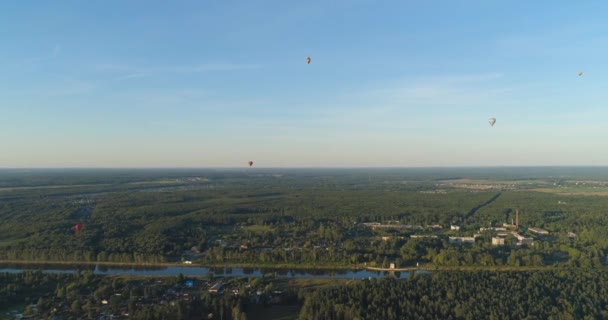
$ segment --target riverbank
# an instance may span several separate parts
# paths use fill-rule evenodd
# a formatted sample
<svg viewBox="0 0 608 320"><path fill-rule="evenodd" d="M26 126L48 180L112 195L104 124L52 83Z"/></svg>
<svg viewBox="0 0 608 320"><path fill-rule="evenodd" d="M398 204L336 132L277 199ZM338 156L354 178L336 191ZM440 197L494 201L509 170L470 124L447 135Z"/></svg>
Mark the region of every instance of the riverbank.
<svg viewBox="0 0 608 320"><path fill-rule="evenodd" d="M174 267L197 268L245 268L268 269L281 269L304 270L364 270L365 266L361 264L357 265L316 264L267 264L245 263L226 263L196 264L198 263L187 264L180 262L141 263L133 262L110 262L104 261L100 262L94 261L71 261L51 260L47 261L27 260L0 260L0 264L31 265L77 265L106 266L110 267L114 266L119 267Z"/></svg>

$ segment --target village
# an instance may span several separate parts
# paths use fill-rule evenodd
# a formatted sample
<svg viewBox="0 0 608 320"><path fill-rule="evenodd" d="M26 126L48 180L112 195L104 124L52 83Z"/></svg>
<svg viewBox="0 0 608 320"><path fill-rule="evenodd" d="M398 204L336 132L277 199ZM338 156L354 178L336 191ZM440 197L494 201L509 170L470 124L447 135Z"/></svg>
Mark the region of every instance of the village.
<svg viewBox="0 0 608 320"><path fill-rule="evenodd" d="M466 236L456 235L459 233L463 234L462 226L453 224L448 229L439 224L423 226L419 225L402 224L398 221L389 221L386 223L373 222L361 224L366 227L384 234L386 230L395 230L406 229L411 239L434 239L447 238L448 242L452 244L476 244L478 239L490 237L491 244L494 246L501 246L506 244L505 240L511 237L515 240L513 244L517 247L526 246L533 246L535 238L547 240L547 236L552 232L539 228L533 227L524 227L519 224L519 210L516 210L515 218L510 223L504 223L499 227L482 227L471 236ZM390 235L381 235L379 238L384 241L388 241L394 239L406 239L408 236L392 234ZM567 236L570 238L576 238L576 234L568 231Z"/></svg>
<svg viewBox="0 0 608 320"><path fill-rule="evenodd" d="M179 276L176 282L174 278L150 279L138 281L132 281L128 291L124 289L112 290L109 294L101 296L97 292L80 296L76 303L84 310L92 312L95 320L128 319L132 310L152 305L162 305L177 306L181 303L189 304L205 295L209 295L213 299L221 299L228 295L238 298L245 298L249 304L269 305L280 304L285 300L288 293L274 288L272 282L267 279L255 278L214 278L211 274L204 277L185 277ZM28 304L22 311L12 310L0 315L0 319L41 320L48 318L38 314L38 304ZM67 319L73 312L75 301L70 305L62 299L53 296L50 300L52 315L51 320ZM212 314L207 314L208 319L216 319ZM143 295L134 295L134 292L143 292Z"/></svg>

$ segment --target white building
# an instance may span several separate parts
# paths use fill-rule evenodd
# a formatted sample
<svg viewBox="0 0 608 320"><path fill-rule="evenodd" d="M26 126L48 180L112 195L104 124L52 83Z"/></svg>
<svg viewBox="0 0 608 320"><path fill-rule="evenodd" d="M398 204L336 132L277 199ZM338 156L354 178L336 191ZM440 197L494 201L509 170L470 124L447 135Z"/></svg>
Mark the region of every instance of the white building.
<svg viewBox="0 0 608 320"><path fill-rule="evenodd" d="M549 233L549 231L538 228L528 228L528 230L534 233L544 235L548 235Z"/></svg>
<svg viewBox="0 0 608 320"><path fill-rule="evenodd" d="M450 228L451 226L451 230L460 230L460 226L451 225Z"/></svg>
<svg viewBox="0 0 608 320"><path fill-rule="evenodd" d="M506 239L499 237L492 237L492 245L496 246L500 245L504 245L504 240Z"/></svg>

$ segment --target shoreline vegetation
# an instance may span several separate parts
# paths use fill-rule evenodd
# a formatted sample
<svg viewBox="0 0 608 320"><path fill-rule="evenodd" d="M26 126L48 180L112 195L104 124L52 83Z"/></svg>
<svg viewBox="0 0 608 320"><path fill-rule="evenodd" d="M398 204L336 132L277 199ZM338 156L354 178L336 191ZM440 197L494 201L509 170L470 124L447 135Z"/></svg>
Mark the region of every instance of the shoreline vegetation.
<svg viewBox="0 0 608 320"><path fill-rule="evenodd" d="M97 265L111 267L176 267L199 268L239 268L272 269L311 270L342 271L360 271L365 270L383 272L404 272L427 271L485 271L494 272L517 271L523 272L528 271L572 270L608 270L605 266L599 267L576 267L564 265L565 266L457 266L443 266L427 265L415 267L394 268L396 269L364 266L359 266L355 267L351 266L326 265L278 264L273 265L265 264L203 264L163 263L130 263L108 262L74 261L39 261L17 260L0 260L0 265L64 265L68 266Z"/></svg>

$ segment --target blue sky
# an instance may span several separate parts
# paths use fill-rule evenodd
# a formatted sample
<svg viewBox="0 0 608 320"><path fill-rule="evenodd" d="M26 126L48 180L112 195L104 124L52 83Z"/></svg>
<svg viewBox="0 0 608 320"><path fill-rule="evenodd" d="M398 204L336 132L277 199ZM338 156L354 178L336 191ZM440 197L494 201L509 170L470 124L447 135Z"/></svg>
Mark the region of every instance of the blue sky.
<svg viewBox="0 0 608 320"><path fill-rule="evenodd" d="M15 1L0 4L0 167L192 167L243 166L250 158L260 167L381 166L608 165L608 76L608 1L370 1L365 0L281 1L145 1ZM494 128L487 125L488 117L498 118ZM304 62L307 56L313 58L310 66Z"/></svg>

